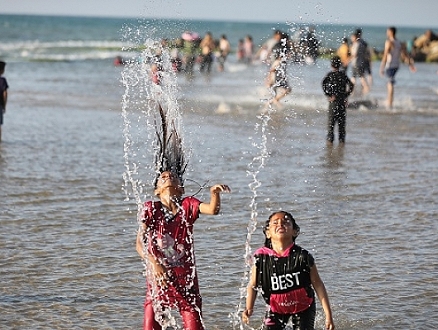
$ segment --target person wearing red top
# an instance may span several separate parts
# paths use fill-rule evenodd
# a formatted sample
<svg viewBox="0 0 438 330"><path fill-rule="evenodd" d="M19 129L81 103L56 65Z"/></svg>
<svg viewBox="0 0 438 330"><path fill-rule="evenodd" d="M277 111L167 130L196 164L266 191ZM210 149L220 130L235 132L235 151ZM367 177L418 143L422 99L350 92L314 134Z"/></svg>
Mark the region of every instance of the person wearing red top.
<svg viewBox="0 0 438 330"><path fill-rule="evenodd" d="M210 187L210 201L206 204L193 197L182 197L184 191L178 175L169 171L163 171L158 178L154 192L160 201L146 201L140 216L141 227L137 235L136 248L139 255L146 261L149 270L145 305L144 322L143 329L148 330L158 330L163 328L160 319L165 308L178 308L186 330L204 330L202 319L202 308L195 262L193 235L193 226L200 213L212 215L218 214L220 210L220 193L231 191L227 185L219 184Z"/></svg>

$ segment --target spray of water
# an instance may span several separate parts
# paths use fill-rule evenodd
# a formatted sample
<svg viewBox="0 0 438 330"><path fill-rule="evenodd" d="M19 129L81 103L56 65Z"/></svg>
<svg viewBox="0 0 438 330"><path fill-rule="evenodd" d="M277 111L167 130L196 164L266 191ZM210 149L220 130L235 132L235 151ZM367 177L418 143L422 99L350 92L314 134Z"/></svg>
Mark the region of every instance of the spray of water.
<svg viewBox="0 0 438 330"><path fill-rule="evenodd" d="M142 27L135 28L125 27L124 38L129 40L133 45L133 49L141 49L137 58L128 59L120 77L125 90L122 100L122 108L124 144L124 162L125 170L123 174L124 182L123 189L125 193L125 201L135 204L139 221L143 207L143 201L152 199L152 185L158 168L154 162L159 151L156 143L157 125L161 125L162 118L166 119L179 134L180 142L183 143L183 138L181 133L182 120L177 100L178 91L175 73L172 69L169 52L160 42L151 37L153 30ZM169 327L176 329L180 328L177 321L169 308L162 308L160 288L156 286L153 277L151 265L145 260L145 277L152 287L153 306L157 318L164 328ZM165 113L159 113L160 106Z"/></svg>
<svg viewBox="0 0 438 330"><path fill-rule="evenodd" d="M263 169L269 156L268 148L267 146L268 140L266 130L271 117L271 113L274 111L270 103L267 111L258 116L258 122L255 126L255 135L261 137L259 141L253 141L253 146L257 151L256 155L248 165L247 175L253 179L249 185L249 187L252 193L252 197L250 202L251 216L248 222L244 256L245 264L244 273L241 280L241 284L239 289L240 295L240 299L235 312L230 314L230 317L233 329L244 329L245 325L241 321L241 314L245 308L247 289L247 285L253 263L251 242L253 233L256 231L258 223L258 208L257 204L258 196L258 189L262 184L258 177L259 174ZM266 103L267 99L262 101Z"/></svg>

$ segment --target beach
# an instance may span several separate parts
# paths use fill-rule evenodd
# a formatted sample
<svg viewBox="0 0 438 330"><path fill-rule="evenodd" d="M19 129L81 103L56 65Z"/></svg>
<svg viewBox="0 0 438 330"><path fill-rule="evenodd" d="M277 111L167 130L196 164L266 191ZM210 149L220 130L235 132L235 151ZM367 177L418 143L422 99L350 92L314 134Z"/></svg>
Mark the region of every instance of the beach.
<svg viewBox="0 0 438 330"><path fill-rule="evenodd" d="M239 321L246 281L246 245L253 251L263 244L262 224L274 210L290 210L302 229L296 243L312 252L329 294L337 329L437 329L438 269L436 259L438 224L437 196L438 170L436 163L438 132L438 64L418 63L415 75L404 66L397 75L394 110L389 111L380 105L385 97L385 80L378 76L378 63L373 63L374 84L367 99L378 104L375 108L348 109L346 147L327 148L325 142L328 105L320 86L323 75L329 71L328 60L319 60L314 66L290 65L289 70L292 93L282 101L283 107L261 116L268 93L264 85L265 68L262 64L244 65L230 58L223 73L214 72L210 77L197 74L192 81L183 75L176 76L177 86L173 90L182 119L183 138L190 156L186 178L196 181L187 183L187 195L197 193L198 185L220 183L228 184L233 192L223 195L221 213L217 216L200 216L195 226L195 248L206 329L241 329ZM136 166L142 189L139 198L143 200L154 198L150 182L151 143L144 131L145 114L126 106L126 95L133 101L141 98L133 84L124 85L123 74L132 74L128 67L114 67L112 61L117 52L117 30L107 48L94 58L77 58L76 48L62 51L62 60L31 60L21 57L9 59L5 74L10 86L9 99L0 146L0 221L2 228L0 239L1 263L0 328L8 329L141 329L145 288L144 267L135 250L138 203L126 174ZM250 328L257 329L264 314L264 303L259 298ZM323 328L324 316L317 301L317 329ZM201 200L208 199L208 189L203 189L195 196ZM121 109L129 111L130 125L126 125ZM351 101L364 99L354 95Z"/></svg>

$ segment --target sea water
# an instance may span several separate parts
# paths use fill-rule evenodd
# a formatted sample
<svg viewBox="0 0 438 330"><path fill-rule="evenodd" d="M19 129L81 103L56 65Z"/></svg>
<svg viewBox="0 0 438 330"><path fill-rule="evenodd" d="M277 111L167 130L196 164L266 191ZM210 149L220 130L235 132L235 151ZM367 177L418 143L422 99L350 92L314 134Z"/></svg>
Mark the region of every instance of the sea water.
<svg viewBox="0 0 438 330"><path fill-rule="evenodd" d="M293 91L283 102L283 109L271 112L263 134L261 114L267 94L264 84L266 69L262 64L242 65L230 57L223 72L205 76L196 72L193 80L179 74L177 94L182 116L185 141L192 151L187 177L201 184L225 183L231 187L232 193L223 196L221 215L201 216L195 226L195 245L206 329L232 329L232 320L241 301L246 252L263 244L263 235L259 224L275 210L284 209L292 212L302 231L297 243L313 253L330 297L337 329L436 328L437 270L437 165L437 65L418 63L415 75L403 66L397 75L394 110L388 111L383 108L349 110L347 117L347 142L345 148L326 149L325 144L327 104L320 87L321 78L329 69L327 60L318 60L314 66L290 65L288 70ZM8 62L5 75L10 85L9 99L0 147L0 248L2 255L0 266L0 326L5 329L114 329L141 328L145 287L142 262L136 254L137 206L135 199L126 200L125 171L122 68L112 66L115 55L136 56L135 52L122 53L130 45L123 35L127 25L135 29L146 24L135 20L73 18L69 20L48 17L2 16L3 33L0 46L1 57ZM193 22L162 22L165 26L227 34L244 35L258 29L263 37L269 37L277 24L238 25L242 30L226 29L232 23L196 22L198 28L192 28ZM257 225L248 243L248 226L252 220L253 182L251 163L262 154L260 145L265 136L267 156L257 175ZM374 83L369 98L380 103L385 98L385 81L378 76L378 63L373 63ZM250 327L257 328L263 315L263 303L260 298ZM385 27L364 27L364 34L372 43L371 31L384 35ZM318 302L317 327L322 328L324 316ZM209 200L208 188L196 194L200 200ZM152 197L152 189L145 185L141 199ZM354 27L328 26L336 31L351 31ZM198 185L187 186L188 194L197 192ZM334 40L344 33L331 32L329 40ZM136 149L140 156L149 149ZM325 26L316 26L322 34Z"/></svg>

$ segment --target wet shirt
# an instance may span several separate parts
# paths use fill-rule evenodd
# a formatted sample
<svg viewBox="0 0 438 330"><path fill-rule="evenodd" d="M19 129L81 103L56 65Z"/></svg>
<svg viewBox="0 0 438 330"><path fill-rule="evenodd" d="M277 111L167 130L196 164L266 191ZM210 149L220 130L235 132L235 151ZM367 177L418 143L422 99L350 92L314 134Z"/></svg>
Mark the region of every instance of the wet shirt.
<svg viewBox="0 0 438 330"><path fill-rule="evenodd" d="M337 71L333 71L328 73L326 77L323 79L322 86L323 91L326 96L336 96L337 101L344 101L351 93L353 91L354 85L344 72Z"/></svg>
<svg viewBox="0 0 438 330"><path fill-rule="evenodd" d="M263 297L265 301L269 305L272 312L282 314L294 314L305 310L310 307L314 299L314 293L311 286L310 269L314 264L313 256L307 251L296 245L291 245L284 253L280 255L270 248L264 247L257 250L254 255L257 274L256 277L257 288L261 288Z"/></svg>
<svg viewBox="0 0 438 330"><path fill-rule="evenodd" d="M193 269L195 264L193 246L193 224L199 216L199 209L200 201L193 197L186 197L181 202L178 212L174 215L167 213L160 201L149 201L144 204L144 208L142 214L142 221L146 226L145 243L149 253L156 257L160 263L169 268L176 267L183 267L188 270Z"/></svg>

